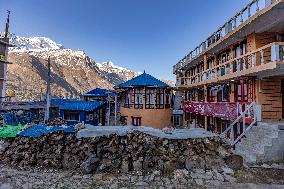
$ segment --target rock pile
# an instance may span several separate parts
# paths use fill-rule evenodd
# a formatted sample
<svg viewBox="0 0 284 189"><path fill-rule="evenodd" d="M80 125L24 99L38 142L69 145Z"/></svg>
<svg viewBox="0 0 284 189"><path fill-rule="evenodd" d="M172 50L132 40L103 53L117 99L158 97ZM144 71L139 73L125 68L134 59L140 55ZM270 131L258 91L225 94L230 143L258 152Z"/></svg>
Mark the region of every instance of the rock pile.
<svg viewBox="0 0 284 189"><path fill-rule="evenodd" d="M38 138L20 137L13 139L4 139L0 140L0 160L14 165L27 166L41 166L53 168L81 170L84 174L93 173L104 173L108 172L115 173L125 173L133 171L146 172L160 171L165 174L170 173L177 169L186 169L189 171L197 169L206 170L217 170L222 168L226 163L226 159L231 155L231 148L227 146L225 140L218 137L197 138L191 139L174 140L156 137L137 131L121 136L115 134L91 138L76 138L76 133L68 133L60 132L44 135Z"/></svg>

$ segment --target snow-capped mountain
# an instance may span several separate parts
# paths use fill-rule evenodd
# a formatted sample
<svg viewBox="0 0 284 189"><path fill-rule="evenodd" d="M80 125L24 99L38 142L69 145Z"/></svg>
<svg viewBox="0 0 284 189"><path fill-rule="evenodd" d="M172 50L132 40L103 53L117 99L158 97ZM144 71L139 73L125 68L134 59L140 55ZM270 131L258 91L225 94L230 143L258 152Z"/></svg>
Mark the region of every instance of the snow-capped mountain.
<svg viewBox="0 0 284 189"><path fill-rule="evenodd" d="M64 49L64 47L60 44L55 43L55 42L48 38L44 37L21 37L11 34L10 37L10 41L16 46L11 49L14 51L19 51L17 52L25 51L29 51L46 50L55 50Z"/></svg>
<svg viewBox="0 0 284 189"><path fill-rule="evenodd" d="M15 93L17 99L25 100L29 100L40 97L44 94L47 77L47 60L50 55L51 60L52 80L52 90L53 96L60 97L77 97L81 94L98 87L103 88L111 88L115 85L139 75L139 73L125 68L116 66L110 61L101 63L97 63L82 50L74 50L66 48L50 39L45 37L21 37L14 35L10 35L10 42L15 46L9 48L9 61L13 63L8 66L8 73L7 90Z"/></svg>

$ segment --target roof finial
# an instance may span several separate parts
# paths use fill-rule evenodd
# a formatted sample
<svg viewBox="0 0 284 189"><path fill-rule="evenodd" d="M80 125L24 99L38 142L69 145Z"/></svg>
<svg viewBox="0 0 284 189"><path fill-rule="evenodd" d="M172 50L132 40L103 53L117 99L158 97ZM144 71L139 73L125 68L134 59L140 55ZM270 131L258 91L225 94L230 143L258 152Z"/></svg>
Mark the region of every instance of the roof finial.
<svg viewBox="0 0 284 189"><path fill-rule="evenodd" d="M144 74L146 74L145 69L143 73Z"/></svg>
<svg viewBox="0 0 284 189"><path fill-rule="evenodd" d="M7 18L5 30L5 38L9 37L8 36L9 28L10 16L10 12L11 11L7 10Z"/></svg>

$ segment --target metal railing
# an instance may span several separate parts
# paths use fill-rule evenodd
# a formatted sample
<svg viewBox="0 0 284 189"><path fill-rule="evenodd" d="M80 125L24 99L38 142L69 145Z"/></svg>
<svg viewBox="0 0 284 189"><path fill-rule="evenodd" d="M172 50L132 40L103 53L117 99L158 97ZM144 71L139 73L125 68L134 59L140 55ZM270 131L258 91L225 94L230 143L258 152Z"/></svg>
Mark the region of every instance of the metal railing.
<svg viewBox="0 0 284 189"><path fill-rule="evenodd" d="M222 80L222 76L228 76L230 74L238 72L241 74L242 72L251 68L255 67L272 62L277 62L284 61L284 42L274 42L257 49L244 55L239 56L235 58L231 59L226 62L220 64L204 71L189 77L181 77L177 78L177 86L181 86L184 85L188 86L196 84L201 84L206 81L209 82L214 79L218 78L218 80Z"/></svg>
<svg viewBox="0 0 284 189"><path fill-rule="evenodd" d="M233 31L260 11L279 0L254 0L250 3L235 15L228 21L199 45L193 50L189 52L186 56L175 65L173 67L173 73L175 73L183 67L189 62L196 58L211 46Z"/></svg>
<svg viewBox="0 0 284 189"><path fill-rule="evenodd" d="M239 115L236 120L229 125L226 130L221 133L221 136L229 138L231 146L232 145L234 145L241 140L241 138L245 136L250 129L254 126L256 122L260 120L262 118L259 118L260 111L258 106L257 106L255 102L250 103L252 104L240 104L238 105ZM248 119L249 121L249 122L247 121ZM243 109L244 107L244 111Z"/></svg>

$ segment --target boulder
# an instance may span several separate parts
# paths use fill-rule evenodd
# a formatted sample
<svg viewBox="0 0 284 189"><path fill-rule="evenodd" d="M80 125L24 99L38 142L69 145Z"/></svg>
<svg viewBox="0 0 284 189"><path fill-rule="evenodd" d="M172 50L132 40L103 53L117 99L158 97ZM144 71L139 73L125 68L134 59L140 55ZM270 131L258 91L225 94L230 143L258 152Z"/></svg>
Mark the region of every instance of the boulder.
<svg viewBox="0 0 284 189"><path fill-rule="evenodd" d="M80 170L81 168L82 173L87 174L89 174L95 171L99 165L100 161L94 154L93 156L91 156L85 161L80 165Z"/></svg>

